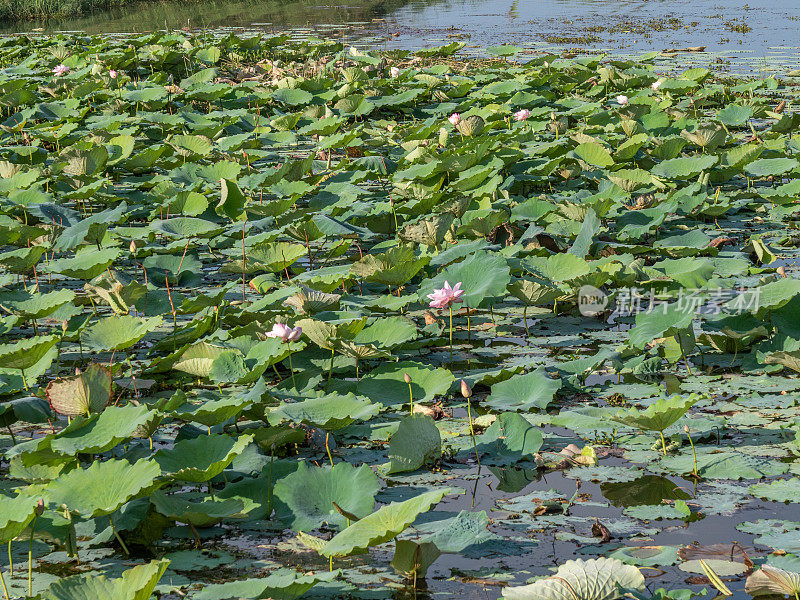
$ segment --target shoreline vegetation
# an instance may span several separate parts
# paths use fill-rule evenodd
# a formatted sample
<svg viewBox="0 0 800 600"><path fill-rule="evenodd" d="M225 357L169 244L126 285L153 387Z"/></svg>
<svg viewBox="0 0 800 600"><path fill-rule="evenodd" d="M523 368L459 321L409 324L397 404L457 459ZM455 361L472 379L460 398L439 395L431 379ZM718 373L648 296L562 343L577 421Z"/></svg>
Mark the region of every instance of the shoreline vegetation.
<svg viewBox="0 0 800 600"><path fill-rule="evenodd" d="M34 21L38 20L61 19L80 16L130 5L136 2L145 2L154 0L0 0L0 23Z"/></svg>

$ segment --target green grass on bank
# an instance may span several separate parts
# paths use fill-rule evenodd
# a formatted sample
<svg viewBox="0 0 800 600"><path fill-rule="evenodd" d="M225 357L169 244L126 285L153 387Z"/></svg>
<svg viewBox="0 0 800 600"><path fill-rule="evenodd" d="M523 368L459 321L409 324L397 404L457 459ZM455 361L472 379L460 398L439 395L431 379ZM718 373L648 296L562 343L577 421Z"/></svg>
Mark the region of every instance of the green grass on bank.
<svg viewBox="0 0 800 600"><path fill-rule="evenodd" d="M131 0L0 0L0 21L18 21L70 17L121 6L130 3Z"/></svg>

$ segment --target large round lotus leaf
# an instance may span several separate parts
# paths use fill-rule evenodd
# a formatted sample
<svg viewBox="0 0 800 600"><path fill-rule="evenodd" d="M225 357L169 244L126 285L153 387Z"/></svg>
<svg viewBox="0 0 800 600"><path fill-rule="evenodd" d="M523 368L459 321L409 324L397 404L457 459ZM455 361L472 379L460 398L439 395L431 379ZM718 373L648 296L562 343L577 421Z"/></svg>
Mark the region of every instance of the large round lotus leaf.
<svg viewBox="0 0 800 600"><path fill-rule="evenodd" d="M0 498L0 543L6 543L12 540L23 532L34 516L38 501L37 499L23 495L13 497L1 495Z"/></svg>
<svg viewBox="0 0 800 600"><path fill-rule="evenodd" d="M305 247L299 244L294 244L282 242L260 244L251 248L247 249L245 255L248 266L252 266L256 270L264 270L270 272L279 272L295 263L298 259L307 253ZM241 249L239 249L237 256L241 256Z"/></svg>
<svg viewBox="0 0 800 600"><path fill-rule="evenodd" d="M327 430L335 430L349 425L357 420L365 421L378 414L381 408L380 404L373 403L366 399L357 397L351 393L346 395L330 394L293 403L285 402L268 413L268 421L274 425L284 421L314 426Z"/></svg>
<svg viewBox="0 0 800 600"><path fill-rule="evenodd" d="M503 598L510 600L615 600L623 597L621 589L643 590L645 586L644 577L637 568L615 559L601 558L585 560L581 559L568 561L560 566L554 575L524 586L511 586L503 588Z"/></svg>
<svg viewBox="0 0 800 600"><path fill-rule="evenodd" d="M793 501L800 497L800 478L795 477L789 479L772 481L771 483L764 483L756 484L750 487L751 494L763 499L788 503Z"/></svg>
<svg viewBox="0 0 800 600"><path fill-rule="evenodd" d="M464 304L453 304L454 309L463 306L471 308L478 308L483 302L504 294L507 286L510 281L510 270L505 257L498 253L485 252L473 254L462 261L449 266L443 271L431 279L427 279L420 285L419 299L426 304L430 302L427 296L437 289L442 288L445 281L449 282L452 287L458 282L462 283L461 287L465 292L462 297Z"/></svg>
<svg viewBox="0 0 800 600"><path fill-rule="evenodd" d="M7 300L0 299L0 305L13 314L19 315L26 319L39 319L47 316L65 304L72 301L75 297L74 291L67 289L62 289L42 294L26 294L20 297Z"/></svg>
<svg viewBox="0 0 800 600"><path fill-rule="evenodd" d="M173 365L174 369L188 373L197 377L208 377L210 373L215 360L229 350L223 347L211 345L205 342L198 342L185 349Z"/></svg>
<svg viewBox="0 0 800 600"><path fill-rule="evenodd" d="M220 474L253 440L253 434L243 435L237 438L222 434L212 434L191 439L182 440L174 445L172 449L162 450L155 454L155 459L165 474L169 474L173 479L197 483L207 481Z"/></svg>
<svg viewBox="0 0 800 600"><path fill-rule="evenodd" d="M677 395L667 398L663 398L650 405L644 411L633 408L620 411L611 417L614 421L633 427L648 431L663 431L683 416L700 398L696 395L691 395L687 397Z"/></svg>
<svg viewBox="0 0 800 600"><path fill-rule="evenodd" d="M437 395L445 394L450 388L454 380L454 376L449 370L409 361L402 361L395 363L385 363L364 376L358 383L356 387L356 393L367 397L386 406L390 406L409 403L409 386L404 379L406 373L411 379L411 391L415 402L427 402L431 400Z"/></svg>
<svg viewBox="0 0 800 600"><path fill-rule="evenodd" d="M286 523L295 531L310 531L326 524L337 529L344 529L348 524L349 519L344 513L360 518L372 513L374 506L374 498L381 486L377 477L366 464L357 468L343 462L330 467L309 466L304 461L299 463L297 470L279 480L275 485L274 492L276 517Z"/></svg>
<svg viewBox="0 0 800 600"><path fill-rule="evenodd" d="M433 418L427 415L413 414L403 418L389 442L389 453L390 462L388 473L397 473L414 471L423 466L426 462L438 460L441 456L441 434Z"/></svg>
<svg viewBox="0 0 800 600"><path fill-rule="evenodd" d="M217 600L230 599L255 600L260 599L293 600L302 596L319 582L328 582L339 576L339 571L319 571L313 574L302 575L291 569L280 568L271 572L267 577L259 578L251 578L227 583L206 585L196 596L197 600Z"/></svg>
<svg viewBox="0 0 800 600"><path fill-rule="evenodd" d="M788 158L774 158L770 159L759 159L752 162L745 166L745 172L751 177L755 178L782 175L797 168L800 164L796 159Z"/></svg>
<svg viewBox="0 0 800 600"><path fill-rule="evenodd" d="M720 110L717 116L717 120L730 127L740 126L746 122L753 114L753 108L750 106L742 106L734 104L731 104Z"/></svg>
<svg viewBox="0 0 800 600"><path fill-rule="evenodd" d="M47 248L43 246L32 246L0 253L0 263L4 268L13 273L25 273L31 269L39 260Z"/></svg>
<svg viewBox="0 0 800 600"><path fill-rule="evenodd" d="M670 179L687 179L699 175L702 171L706 171L715 166L719 159L715 156L709 155L696 156L676 158L663 161L654 167L651 171L653 175Z"/></svg>
<svg viewBox="0 0 800 600"><path fill-rule="evenodd" d="M113 377L110 370L98 364L93 363L88 366L84 372L72 377L54 380L46 387L46 397L52 408L57 413L68 416L86 415L102 411L110 401L113 383Z"/></svg>
<svg viewBox="0 0 800 600"><path fill-rule="evenodd" d="M196 135L176 135L169 139L169 144L175 149L178 154L187 158L191 158L199 156L203 156L209 153L212 147L211 141L207 137Z"/></svg>
<svg viewBox="0 0 800 600"><path fill-rule="evenodd" d="M601 483L601 493L613 506L620 507L658 504L665 500L686 500L691 498L690 494L681 489L679 485L668 478L655 475L645 475L629 481Z"/></svg>
<svg viewBox="0 0 800 600"><path fill-rule="evenodd" d="M380 348L392 348L415 338L417 331L415 325L408 320L401 317L387 317L378 319L368 325L356 335L353 341L358 344L372 344Z"/></svg>
<svg viewBox="0 0 800 600"><path fill-rule="evenodd" d="M72 258L60 258L52 261L43 269L45 272L59 274L76 279L90 280L104 272L116 259L120 255L120 250L115 248L99 249L89 248L78 253Z"/></svg>
<svg viewBox="0 0 800 600"><path fill-rule="evenodd" d="M42 600L149 600L156 586L169 565L170 560L159 560L134 567L122 573L122 577L112 579L102 574L90 573L63 578L53 583L41 596Z"/></svg>
<svg viewBox="0 0 800 600"><path fill-rule="evenodd" d="M157 511L171 520L187 523L197 527L206 527L219 523L222 519L240 516L245 508L244 502L238 498L230 498L218 500L207 498L200 501L194 501L182 494L175 494L167 495L160 491L156 491L151 495L150 500Z"/></svg>
<svg viewBox="0 0 800 600"><path fill-rule="evenodd" d="M54 347L59 338L53 335L23 339L10 343L0 344L0 364L3 368L24 370L33 366L42 359L49 350Z"/></svg>
<svg viewBox="0 0 800 600"><path fill-rule="evenodd" d="M86 469L78 468L58 477L49 483L44 490L45 499L56 508L63 505L87 518L96 517L113 513L130 500L146 495L158 487L157 478L162 474L158 464L152 460L142 459L132 464L125 460L96 461Z"/></svg>
<svg viewBox="0 0 800 600"><path fill-rule="evenodd" d="M224 229L211 222L202 219L190 217L175 217L170 219L154 221L150 226L155 231L171 238L184 239L190 237L211 237L217 233L219 233Z"/></svg>
<svg viewBox="0 0 800 600"><path fill-rule="evenodd" d="M375 512L354 523L336 535L321 547L320 553L325 556L346 556L393 539L415 521L419 514L428 510L442 499L449 490L445 489L426 492L403 502L393 502L380 508Z"/></svg>
<svg viewBox="0 0 800 600"><path fill-rule="evenodd" d="M677 547L671 546L626 546L612 552L608 557L617 559L627 564L643 567L662 567L676 564L679 560Z"/></svg>
<svg viewBox="0 0 800 600"><path fill-rule="evenodd" d="M133 436L137 428L146 424L154 414L146 405L135 405L131 404L124 406L110 406L97 416L87 420L76 419L66 428L54 436L50 444L51 450L65 455L74 456L79 453L92 454L99 454L107 451Z"/></svg>
<svg viewBox="0 0 800 600"><path fill-rule="evenodd" d="M415 530L423 534L421 541L433 543L441 552L454 553L460 553L471 546L480 544L496 537L489 529L489 520L486 511L475 511L463 510L455 516L422 524L415 525Z"/></svg>
<svg viewBox="0 0 800 600"><path fill-rule="evenodd" d="M575 155L588 164L599 167L608 167L614 164L614 162L609 151L598 143L590 141L578 145L574 150Z"/></svg>
<svg viewBox="0 0 800 600"><path fill-rule="evenodd" d="M670 306L665 305L650 312L639 312L635 318L636 325L629 333L630 342L637 348L645 348L647 344L658 338L674 336L683 330L689 328L696 314L693 308L681 306L678 302Z"/></svg>
<svg viewBox="0 0 800 600"><path fill-rule="evenodd" d="M746 479L758 479L780 475L788 471L789 465L773 458L767 458L744 454L731 450L717 450L713 448L708 449L702 448L697 448L697 471L700 477L707 479L739 480ZM652 467L678 474L693 474L695 466L691 452L664 457Z"/></svg>
<svg viewBox="0 0 800 600"><path fill-rule="evenodd" d="M144 336L153 331L162 323L162 316L156 316L146 319L125 315L102 318L84 331L81 337L84 347L99 351L122 350L134 345L141 340Z"/></svg>
<svg viewBox="0 0 800 600"><path fill-rule="evenodd" d="M534 409L545 410L552 401L556 393L561 387L561 379L554 379L548 376L543 367L531 372L531 373L513 376L509 379L497 383L492 386L490 395L486 400L486 404L493 409L499 411L519 411L528 412Z"/></svg>

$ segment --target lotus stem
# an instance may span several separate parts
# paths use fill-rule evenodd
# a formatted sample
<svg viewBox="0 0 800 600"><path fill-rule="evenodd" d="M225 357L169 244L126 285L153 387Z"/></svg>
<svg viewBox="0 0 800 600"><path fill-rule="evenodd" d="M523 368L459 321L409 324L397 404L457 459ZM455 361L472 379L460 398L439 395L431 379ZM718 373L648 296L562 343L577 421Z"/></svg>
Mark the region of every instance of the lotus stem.
<svg viewBox="0 0 800 600"><path fill-rule="evenodd" d="M691 377L693 374L687 357L686 356L683 346L683 343L680 334L677 337L678 342L681 352L682 357L686 366L688 372Z"/></svg>
<svg viewBox="0 0 800 600"><path fill-rule="evenodd" d="M295 380L293 367L292 362L292 353L290 350L288 358L289 360L290 370L292 382L293 387L296 389L296 384Z"/></svg>
<svg viewBox="0 0 800 600"><path fill-rule="evenodd" d="M530 335L527 320L527 304L525 304L523 310L523 321L526 333L526 339L530 337Z"/></svg>
<svg viewBox="0 0 800 600"><path fill-rule="evenodd" d="M28 595L32 597L32 549L34 538L35 531L38 518L39 514L36 512L32 523L31 532L29 540L28 559Z"/></svg>
<svg viewBox="0 0 800 600"><path fill-rule="evenodd" d="M26 391L29 391L29 387L28 387L25 375L24 369L20 369L22 378L23 380L23 385Z"/></svg>
<svg viewBox="0 0 800 600"><path fill-rule="evenodd" d="M690 443L693 456L694 470L694 476L699 479L699 474L698 470L697 461L696 451L694 446L689 427L685 424L684 430Z"/></svg>
<svg viewBox="0 0 800 600"><path fill-rule="evenodd" d="M6 425L7 429L11 437L13 445L15 445L17 444L15 436L12 429L10 425Z"/></svg>
<svg viewBox="0 0 800 600"><path fill-rule="evenodd" d="M410 414L413 415L413 394L410 380L408 383L410 402Z"/></svg>
<svg viewBox="0 0 800 600"><path fill-rule="evenodd" d="M127 556L130 556L130 552L115 527L112 516L113 515L109 514L109 520L112 531L115 537L120 544L123 550Z"/></svg>
<svg viewBox="0 0 800 600"><path fill-rule="evenodd" d="M332 572L333 570L333 556L332 554L329 558L329 571Z"/></svg>
<svg viewBox="0 0 800 600"><path fill-rule="evenodd" d="M663 433L663 431L659 431L660 438L661 438L663 453L665 457L667 454L665 439Z"/></svg>
<svg viewBox="0 0 800 600"><path fill-rule="evenodd" d="M2 573L2 569L0 569L0 583L2 584L3 590L5 596L5 600L10 600L10 598L8 590Z"/></svg>
<svg viewBox="0 0 800 600"><path fill-rule="evenodd" d="M14 569L12 553L12 541L9 541L8 544L7 551L8 549L9 569L9 578L13 578Z"/></svg>
<svg viewBox="0 0 800 600"><path fill-rule="evenodd" d="M453 332L452 309L452 304L448 305L449 313L449 337L450 357L450 361L452 364L453 356Z"/></svg>
<svg viewBox="0 0 800 600"><path fill-rule="evenodd" d="M471 401L469 397L467 399L467 407L469 428L477 463L480 469L481 465L479 455L477 448L472 420L471 415Z"/></svg>
<svg viewBox="0 0 800 600"><path fill-rule="evenodd" d="M325 446L327 453L331 466L332 468L334 465L329 445L329 440L330 432L326 432L325 445Z"/></svg>

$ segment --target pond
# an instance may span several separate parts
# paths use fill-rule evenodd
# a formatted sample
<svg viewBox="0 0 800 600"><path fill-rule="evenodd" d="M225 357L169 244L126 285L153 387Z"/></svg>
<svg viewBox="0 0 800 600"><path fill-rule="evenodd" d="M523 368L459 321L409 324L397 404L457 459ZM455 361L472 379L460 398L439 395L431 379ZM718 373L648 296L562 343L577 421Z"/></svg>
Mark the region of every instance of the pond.
<svg viewBox="0 0 800 600"><path fill-rule="evenodd" d="M706 52L686 58L694 63L713 64L718 68L762 72L797 61L800 44L800 7L792 0L648 0L627 1L603 0L354 0L327 3L322 0L203 0L146 2L77 19L46 23L30 23L4 27L5 31L28 31L32 29L84 31L88 33L136 33L161 29L202 28L225 30L232 28L273 31L292 30L300 34L312 33L335 37L377 48L417 48L441 45L455 39L466 41L474 51L506 42L534 50L574 48L621 53L640 51L705 47Z"/></svg>

